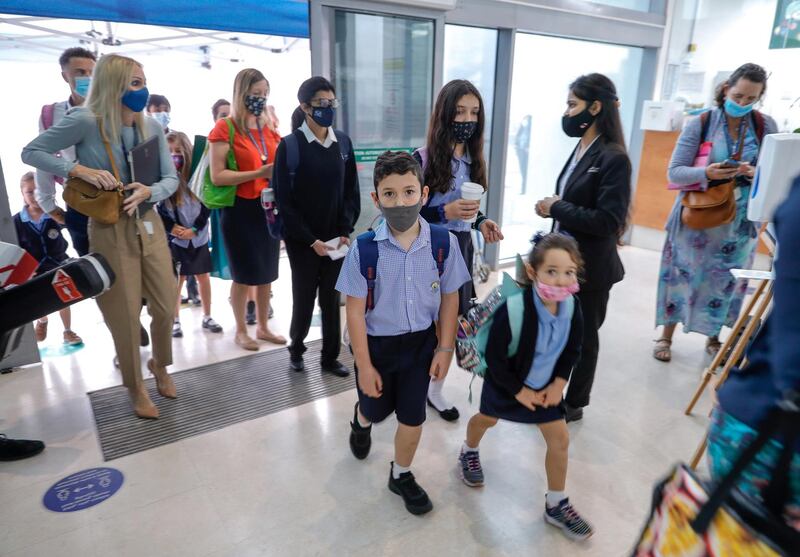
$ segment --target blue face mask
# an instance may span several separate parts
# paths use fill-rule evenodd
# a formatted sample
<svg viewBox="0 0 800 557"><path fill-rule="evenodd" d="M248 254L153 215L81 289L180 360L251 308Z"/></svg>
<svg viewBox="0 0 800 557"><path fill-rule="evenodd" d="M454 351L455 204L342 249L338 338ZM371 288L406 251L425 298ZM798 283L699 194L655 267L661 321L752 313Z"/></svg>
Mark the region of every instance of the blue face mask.
<svg viewBox="0 0 800 557"><path fill-rule="evenodd" d="M332 107L312 107L312 111L311 116L315 123L326 128L333 125L335 114L335 109Z"/></svg>
<svg viewBox="0 0 800 557"><path fill-rule="evenodd" d="M85 98L87 97L92 79L91 77L75 77L75 92L82 97Z"/></svg>
<svg viewBox="0 0 800 557"><path fill-rule="evenodd" d="M149 95L148 88L144 87L139 90L127 90L121 99L122 104L134 112L140 112L145 108Z"/></svg>
<svg viewBox="0 0 800 557"><path fill-rule="evenodd" d="M724 105L724 109L727 114L733 118L740 118L750 113L754 108L756 103L744 106L739 105L730 99L726 99Z"/></svg>

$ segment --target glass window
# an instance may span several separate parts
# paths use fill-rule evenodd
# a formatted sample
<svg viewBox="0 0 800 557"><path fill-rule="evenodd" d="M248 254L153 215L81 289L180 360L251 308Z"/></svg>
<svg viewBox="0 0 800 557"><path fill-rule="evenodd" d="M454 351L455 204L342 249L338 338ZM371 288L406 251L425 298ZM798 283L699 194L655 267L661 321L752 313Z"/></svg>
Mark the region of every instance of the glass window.
<svg viewBox="0 0 800 557"><path fill-rule="evenodd" d="M507 259L530 250L529 240L537 230L551 230L552 220L539 218L534 211L537 200L554 194L558 177L577 143L575 139L567 137L561 129L561 118L565 111L569 84L580 75L595 72L603 73L615 82L621 102L621 112L626 139L630 137L633 128L643 50L639 48L528 34L516 34L515 49L502 223L505 239L500 245L500 259Z"/></svg>
<svg viewBox="0 0 800 557"><path fill-rule="evenodd" d="M492 117L493 113L496 64L497 41L498 33L496 29L487 29L447 24L445 28L444 47L444 72L443 79L444 83L457 79L466 79L473 83L480 91L484 104L486 120L484 138L485 142L484 153L488 163L490 150Z"/></svg>
<svg viewBox="0 0 800 557"><path fill-rule="evenodd" d="M651 0L590 0L591 3L607 5L615 7L623 8L640 11L647 12L651 11Z"/></svg>
<svg viewBox="0 0 800 557"><path fill-rule="evenodd" d="M365 231L378 213L369 194L374 191L372 177L375 159L379 153L387 149L414 149L424 144L427 121L432 108L434 37L434 22L427 20L337 11L335 15L335 42L332 78L342 105L338 112L338 124L350 134L354 145L362 195L361 216L356 226L356 234Z"/></svg>

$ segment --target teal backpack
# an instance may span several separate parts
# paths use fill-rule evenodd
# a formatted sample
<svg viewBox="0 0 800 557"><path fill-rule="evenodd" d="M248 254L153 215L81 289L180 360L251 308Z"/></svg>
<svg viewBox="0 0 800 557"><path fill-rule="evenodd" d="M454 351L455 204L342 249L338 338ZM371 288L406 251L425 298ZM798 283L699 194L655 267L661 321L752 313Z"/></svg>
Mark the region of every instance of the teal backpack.
<svg viewBox="0 0 800 557"><path fill-rule="evenodd" d="M496 311L504 304L507 308L511 333L507 354L509 358L515 356L518 350L524 315L524 288L507 273L503 273L503 279L501 285L492 290L485 300L473 307L460 317L456 341L456 353L458 366L473 374L472 381L476 376L484 378L488 368L485 357L491 328ZM570 319L574 312L574 298L570 297L566 301ZM518 280L520 277L521 259L519 258L517 268ZM471 380L469 399L472 403L472 382Z"/></svg>

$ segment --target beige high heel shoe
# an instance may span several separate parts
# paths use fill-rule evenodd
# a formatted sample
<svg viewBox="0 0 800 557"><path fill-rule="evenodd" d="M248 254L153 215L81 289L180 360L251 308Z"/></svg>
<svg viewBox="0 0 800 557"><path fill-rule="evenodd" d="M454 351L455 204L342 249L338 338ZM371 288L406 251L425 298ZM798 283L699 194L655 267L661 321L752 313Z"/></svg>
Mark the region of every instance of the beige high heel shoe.
<svg viewBox="0 0 800 557"><path fill-rule="evenodd" d="M134 412L139 418L148 419L159 419L159 411L150 398L143 384L142 384L137 387L128 389L131 402Z"/></svg>
<svg viewBox="0 0 800 557"><path fill-rule="evenodd" d="M162 397L173 399L177 399L176 387L171 377L163 367L160 368L156 366L153 359L149 359L147 363L147 367L156 380L157 390Z"/></svg>

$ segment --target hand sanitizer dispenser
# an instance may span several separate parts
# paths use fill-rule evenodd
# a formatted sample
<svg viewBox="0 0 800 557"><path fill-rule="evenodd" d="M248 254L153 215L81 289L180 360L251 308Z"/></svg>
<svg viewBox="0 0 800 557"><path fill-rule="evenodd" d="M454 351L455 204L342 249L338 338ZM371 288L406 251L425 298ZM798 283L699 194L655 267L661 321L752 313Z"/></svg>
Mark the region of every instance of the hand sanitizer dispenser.
<svg viewBox="0 0 800 557"><path fill-rule="evenodd" d="M800 175L800 134L783 133L765 136L761 147L756 171L751 189L747 215L749 220L756 222L771 222L773 214L778 206L788 195L789 189L795 178Z"/></svg>

